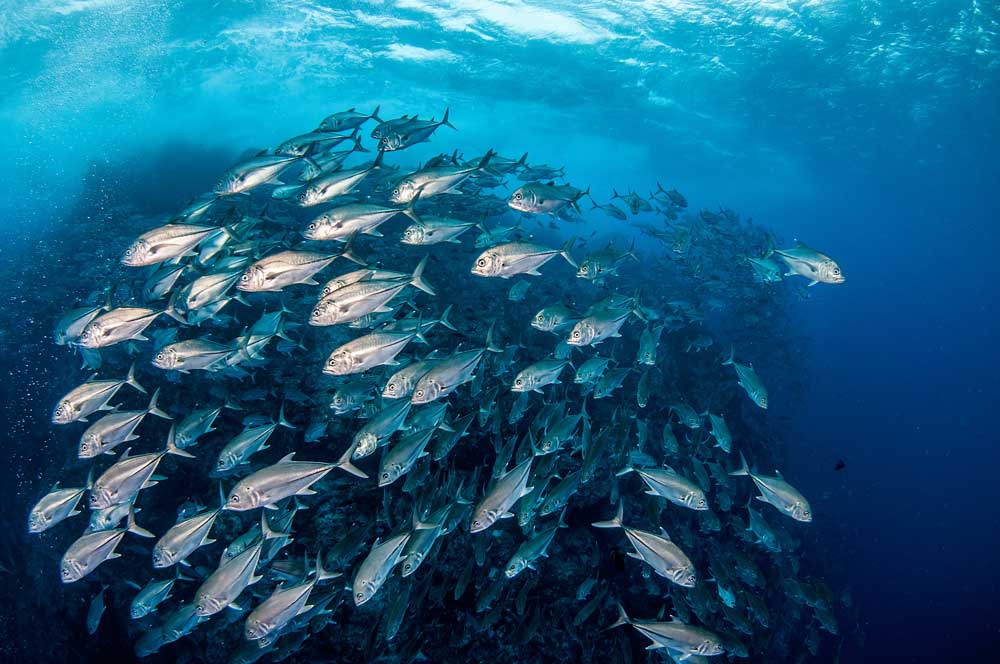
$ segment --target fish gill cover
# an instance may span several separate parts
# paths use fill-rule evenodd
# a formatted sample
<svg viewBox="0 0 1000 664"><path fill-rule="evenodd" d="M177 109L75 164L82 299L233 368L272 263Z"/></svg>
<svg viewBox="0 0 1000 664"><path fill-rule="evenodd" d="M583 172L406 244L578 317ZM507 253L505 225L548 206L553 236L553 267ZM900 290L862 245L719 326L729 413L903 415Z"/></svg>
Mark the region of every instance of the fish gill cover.
<svg viewBox="0 0 1000 664"><path fill-rule="evenodd" d="M36 660L138 658L147 661L636 661L836 661L842 651L864 652L860 618L849 587L824 581L839 567L830 542L814 538L809 486L781 472L794 440L784 415L802 406L807 354L801 319L816 290L844 291L836 235L806 219L770 224L721 203L730 192L702 174L769 162L770 176L739 183L797 192L796 154L774 154L767 136L787 123L809 126L820 107L831 135L850 125L849 89L822 84L796 88L794 70L773 81L751 65L778 52L819 49L837 21L855 20L868 30L811 62L831 75L856 58L878 57L884 78L909 76L899 59L866 49L881 12L812 2L785 4L442 2L402 0L392 3L267 3L207 11L194 3L51 2L14 7L0 31L4 52L17 57L5 116L27 134L2 138L23 148L5 211L17 218L52 209L60 218L39 228L16 226L13 247L30 246L31 260L5 265L18 305L4 312L3 344L30 369L31 385L4 384L5 400L27 439L40 441L13 471L26 498L13 501L2 563L22 606L5 623L4 650ZM707 104L711 87L739 82L768 91L741 106ZM847 132L858 159L871 158L891 137ZM755 140L730 149L747 112L764 124ZM830 151L829 136L806 131L807 150ZM738 48L730 60L699 44L705 38ZM922 123L931 104L906 110Z"/></svg>

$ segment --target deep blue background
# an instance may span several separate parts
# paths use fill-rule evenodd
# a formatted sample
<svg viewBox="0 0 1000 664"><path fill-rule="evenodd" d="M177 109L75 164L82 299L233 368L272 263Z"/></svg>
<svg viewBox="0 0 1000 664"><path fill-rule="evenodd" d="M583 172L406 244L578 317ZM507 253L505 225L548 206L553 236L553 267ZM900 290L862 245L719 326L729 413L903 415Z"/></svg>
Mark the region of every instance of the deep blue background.
<svg viewBox="0 0 1000 664"><path fill-rule="evenodd" d="M382 103L387 115L439 115L447 105L461 134L442 134L413 158L460 145L470 154L492 146L511 156L529 150L533 161L565 165L572 181L607 198L612 186L645 189L659 179L682 190L696 207L727 206L833 254L846 272L846 285L814 287L793 318L810 338L804 407L795 413L787 474L814 500L814 535L837 561L835 587L849 587L861 609L867 661L941 661L952 654L988 654L1000 643L997 558L1000 449L996 423L1000 392L997 314L1000 68L997 9L983 2L543 3L490 0L351 2L334 11L307 3L150 3L139 8L113 1L11 4L0 18L0 182L0 251L7 270L34 259L32 243L61 224L87 224L88 218L66 218L94 166L127 161L160 164L160 170L128 184L128 198L151 210L169 211L203 186L198 167L306 130L333 109ZM34 454L8 445L15 479L3 483L10 522L19 529L29 498L39 491ZM51 317L50 312L16 311L16 305L32 299L8 292L8 321ZM16 349L5 340L1 358L16 362Z"/></svg>

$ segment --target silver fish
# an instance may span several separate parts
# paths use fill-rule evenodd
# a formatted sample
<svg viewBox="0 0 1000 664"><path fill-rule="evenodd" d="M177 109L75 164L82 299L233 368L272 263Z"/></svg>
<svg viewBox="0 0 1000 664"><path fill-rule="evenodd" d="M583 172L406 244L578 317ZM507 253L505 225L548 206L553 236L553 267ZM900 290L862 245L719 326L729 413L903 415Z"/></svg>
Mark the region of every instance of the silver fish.
<svg viewBox="0 0 1000 664"><path fill-rule="evenodd" d="M322 174L308 181L297 197L298 206L309 207L328 202L335 198L351 193L359 183L374 171L380 169L382 165L383 152L381 150L374 161L369 165L365 167Z"/></svg>
<svg viewBox="0 0 1000 664"><path fill-rule="evenodd" d="M224 174L213 190L217 196L228 196L247 192L265 183L282 184L277 178L284 170L302 159L298 156L260 154L234 166Z"/></svg>
<svg viewBox="0 0 1000 664"><path fill-rule="evenodd" d="M509 207L517 211L534 214L545 214L558 215L568 207L580 213L578 203L579 199L589 194L589 187L585 192L569 185L557 185L553 182L532 181L520 187L513 192L508 202Z"/></svg>
<svg viewBox="0 0 1000 664"><path fill-rule="evenodd" d="M125 451L116 463L106 470L94 483L90 490L88 503L91 509L103 509L113 505L131 501L141 489L157 484L151 478L163 457L169 454L192 458L191 454L176 447L174 441L175 427L172 425L164 451L129 457L129 450Z"/></svg>
<svg viewBox="0 0 1000 664"><path fill-rule="evenodd" d="M159 569L165 568L184 562L186 558L199 548L215 542L209 536L215 521L224 509L226 502L220 484L220 505L218 509L206 511L179 521L164 533L154 546L152 553L152 563L154 568Z"/></svg>
<svg viewBox="0 0 1000 664"><path fill-rule="evenodd" d="M474 508L470 529L471 533L480 532L490 527L499 519L515 516L510 511L511 507L522 497L531 492L534 488L527 485L529 478L533 457L529 457L497 479L481 501Z"/></svg>
<svg viewBox="0 0 1000 664"><path fill-rule="evenodd" d="M86 326L77 341L78 345L90 349L107 347L128 340L148 340L141 333L161 315L168 312L148 308L130 307L118 307L98 316Z"/></svg>
<svg viewBox="0 0 1000 664"><path fill-rule="evenodd" d="M317 555L315 571L314 575L305 582L289 587L280 586L248 615L244 625L244 636L251 641L260 640L279 633L298 615L308 610L307 603L313 590L317 583L340 576L340 573L329 573L321 565L322 555Z"/></svg>
<svg viewBox="0 0 1000 664"><path fill-rule="evenodd" d="M785 481L779 472L775 477L759 475L750 471L745 458L741 452L741 468L729 474L735 476L749 476L762 494L756 499L774 506L782 513L798 521L807 523L812 521L812 517L810 504L800 492Z"/></svg>
<svg viewBox="0 0 1000 664"><path fill-rule="evenodd" d="M145 587L140 587L136 584L131 584L139 591L130 604L130 617L135 620L140 619L156 611L159 605L168 599L176 581L181 579L188 580L178 572L173 578L163 580L151 579Z"/></svg>
<svg viewBox="0 0 1000 664"><path fill-rule="evenodd" d="M188 265L181 263L179 264L166 264L161 266L148 277L143 287L143 299L147 302L153 302L162 298L169 294L183 274L189 269Z"/></svg>
<svg viewBox="0 0 1000 664"><path fill-rule="evenodd" d="M768 394L766 388L752 366L740 364L734 360L734 348L731 346L731 351L728 359L722 362L723 366L728 365L732 365L737 375L738 383L756 405L763 409L768 409Z"/></svg>
<svg viewBox="0 0 1000 664"><path fill-rule="evenodd" d="M634 468L630 466L618 472L618 476L634 471L641 477L648 487L647 494L662 497L675 504L689 509L702 511L708 509L705 493L698 485L679 474L668 466L662 469L644 468Z"/></svg>
<svg viewBox="0 0 1000 664"><path fill-rule="evenodd" d="M346 375L364 372L373 367L388 364L395 364L394 359L405 347L414 338L426 343L420 331L415 330L409 333L395 332L376 332L355 339L340 346L332 351L325 363L323 373L331 375Z"/></svg>
<svg viewBox="0 0 1000 664"><path fill-rule="evenodd" d="M353 107L347 110L330 115L323 119L318 127L318 131L333 131L335 132L353 130L358 128L370 119L374 119L376 122L381 123L378 114L381 106L376 106L373 112L367 115L356 111Z"/></svg>
<svg viewBox="0 0 1000 664"><path fill-rule="evenodd" d="M516 242L497 245L486 250L477 258L471 270L472 274L483 277L494 277L509 278L517 274L540 275L538 269L557 255L561 256L574 267L579 267L569 252L575 242L575 238L570 238L559 250L551 249L542 245L526 242Z"/></svg>
<svg viewBox="0 0 1000 664"><path fill-rule="evenodd" d="M795 247L787 249L777 249L773 251L790 267L785 276L801 275L810 280L809 287L819 283L839 284L845 282L845 278L838 264L828 256L817 251L799 242Z"/></svg>
<svg viewBox="0 0 1000 664"><path fill-rule="evenodd" d="M410 471L419 458L427 455L426 448L436 428L426 428L409 434L398 441L383 458L380 467L378 478L378 487L388 486Z"/></svg>
<svg viewBox="0 0 1000 664"><path fill-rule="evenodd" d="M371 550L359 567L352 584L352 592L355 605L359 606L369 601L375 595L385 582L395 566L401 559L411 533L404 533L395 536L385 541L376 540Z"/></svg>
<svg viewBox="0 0 1000 664"><path fill-rule="evenodd" d="M29 514L28 527L29 533L40 533L68 518L80 513L77 507L81 498L90 489L90 477L85 487L60 489L55 487L34 505Z"/></svg>
<svg viewBox="0 0 1000 664"><path fill-rule="evenodd" d="M66 345L76 343L86 326L95 318L103 312L110 310L110 302L98 306L77 308L69 311L58 321L55 327L54 336L55 343L59 345Z"/></svg>
<svg viewBox="0 0 1000 664"><path fill-rule="evenodd" d="M632 313L631 310L602 310L578 321L572 329L566 341L569 345L580 347L598 344L606 339L621 337L619 331Z"/></svg>
<svg viewBox="0 0 1000 664"><path fill-rule="evenodd" d="M265 531L265 536L260 538L255 545L228 561L221 564L212 574L208 576L196 592L194 602L197 615L203 617L214 615L234 603L242 592L249 586L259 581L263 577L255 575L267 531Z"/></svg>
<svg viewBox="0 0 1000 664"><path fill-rule="evenodd" d="M266 443L279 425L295 431L295 426L287 421L284 416L284 404L282 404L279 414L278 421L270 424L245 429L230 440L220 452L215 465L215 473L225 473L234 469L239 465L248 463L251 456L262 450L269 449Z"/></svg>
<svg viewBox="0 0 1000 664"><path fill-rule="evenodd" d="M411 400L413 404L426 404L447 396L458 387L472 380L475 372L487 352L499 353L503 350L494 345L493 334L494 325L490 325L484 347L479 349L454 353L450 356L435 363L433 367L418 380L414 388Z"/></svg>
<svg viewBox="0 0 1000 664"><path fill-rule="evenodd" d="M241 275L237 288L242 291L252 292L279 291L288 286L299 284L318 285L313 276L328 266L338 255L318 252L289 250L275 253L255 262Z"/></svg>
<svg viewBox="0 0 1000 664"><path fill-rule="evenodd" d="M511 392L527 392L531 391L542 393L542 387L559 382L559 376L565 367L570 365L569 360L560 360L548 359L533 363L518 373L511 386Z"/></svg>
<svg viewBox="0 0 1000 664"><path fill-rule="evenodd" d="M385 406L371 418L367 424L355 433L352 443L353 454L351 458L358 459L374 453L378 448L386 444L391 436L402 427L404 421L409 412L412 405L409 400L399 400Z"/></svg>
<svg viewBox="0 0 1000 664"><path fill-rule="evenodd" d="M360 477L367 476L350 464L349 457L334 463L304 462L293 460L294 453L290 453L274 464L258 471L243 479L230 491L226 506L226 510L245 511L271 505L285 498L297 495L310 495L316 493L309 488L332 470L339 467Z"/></svg>
<svg viewBox="0 0 1000 664"><path fill-rule="evenodd" d="M142 234L125 251L120 262L128 266L135 267L148 266L184 256L200 243L213 236L224 232L224 228L201 226L190 224L167 224Z"/></svg>
<svg viewBox="0 0 1000 664"><path fill-rule="evenodd" d="M392 311L385 305L410 285L432 295L436 293L422 277L428 258L424 257L417 266L409 279L379 280L363 280L334 291L319 301L310 314L309 324L315 326L334 325L353 321L373 312Z"/></svg>
<svg viewBox="0 0 1000 664"><path fill-rule="evenodd" d="M505 576L510 579L515 577L527 568L535 569L535 565L538 558L548 556L547 550L559 529L566 527L561 515L558 523L534 534L521 544L506 565L504 571Z"/></svg>
<svg viewBox="0 0 1000 664"><path fill-rule="evenodd" d="M151 414L169 421L172 417L157 407L157 402L160 391L159 387L153 394L149 404L145 410L116 412L106 415L86 429L80 438L78 456L82 458L90 458L109 453L116 447L122 443L131 441L139 438L134 433L138 426L146 416Z"/></svg>
<svg viewBox="0 0 1000 664"><path fill-rule="evenodd" d="M72 543L64 555L61 562L61 578L63 583L71 583L79 580L91 573L103 562L120 557L115 550L127 531L142 537L153 537L152 533L136 525L133 515L130 511L126 528L122 528L85 534Z"/></svg>
<svg viewBox="0 0 1000 664"><path fill-rule="evenodd" d="M303 234L307 240L328 241L334 240L344 242L356 234L361 235L381 236L377 228L399 214L405 214L413 220L418 219L413 211L412 207L398 208L386 207L368 203L353 203L332 208L319 215L308 224Z"/></svg>
<svg viewBox="0 0 1000 664"><path fill-rule="evenodd" d="M643 561L650 565L657 574L683 587L694 588L697 583L697 576L693 564L683 551L672 542L661 527L661 535L658 535L623 525L623 503L619 501L617 514L612 520L592 523L595 528L622 528L635 550L629 556Z"/></svg>
<svg viewBox="0 0 1000 664"><path fill-rule="evenodd" d="M575 314L570 308L560 304L544 307L535 314L531 322L531 326L541 331L556 333L575 324L581 317Z"/></svg>
<svg viewBox="0 0 1000 664"><path fill-rule="evenodd" d="M175 444L182 449L195 445L200 437L214 431L213 424L225 406L221 406L217 408L202 409L193 411L178 424L175 433Z"/></svg>
<svg viewBox="0 0 1000 664"><path fill-rule="evenodd" d="M402 244L422 246L446 242L451 243L461 243L457 238L477 224L473 222L467 222L453 219L433 217L421 217L420 220L409 226L404 230L400 240Z"/></svg>
<svg viewBox="0 0 1000 664"><path fill-rule="evenodd" d="M709 657L723 654L725 650L718 636L711 632L702 628L686 624L673 617L669 622L639 621L631 619L619 604L619 619L610 627L615 627L626 624L633 626L636 630L651 639L652 643L646 649L666 648L672 653L676 653L679 660L686 660L696 656Z"/></svg>

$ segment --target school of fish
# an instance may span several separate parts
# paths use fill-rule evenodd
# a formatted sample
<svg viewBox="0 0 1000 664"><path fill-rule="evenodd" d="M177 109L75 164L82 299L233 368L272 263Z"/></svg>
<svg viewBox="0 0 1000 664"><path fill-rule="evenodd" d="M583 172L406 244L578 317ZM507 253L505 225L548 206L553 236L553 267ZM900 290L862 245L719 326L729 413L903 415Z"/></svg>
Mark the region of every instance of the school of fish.
<svg viewBox="0 0 1000 664"><path fill-rule="evenodd" d="M767 331L786 326L785 299L809 296L808 286L846 281L836 260L800 242L781 249L771 232L728 209L692 211L681 192L659 186L646 198L630 187L598 204L591 189L570 184L563 169L488 150L475 157L448 151L417 165L405 163L407 147L454 136L449 109L438 120L351 110L320 118L317 128L245 157L220 176L217 185L153 227L138 228L118 249L125 277L91 285L92 294L57 321L53 338L95 372L66 387L50 418L80 459L28 514L28 531L66 539L58 572L63 583L90 588L87 630L96 634L106 613L121 611L139 658L187 652L199 661L281 661L287 658L453 662L450 648L475 662L541 645L576 661L635 661L643 657L621 625L674 661L700 662L717 656L786 662L835 644L841 600L807 566L802 539L815 514L807 498L773 466L781 455L770 447ZM87 527L75 537L72 517L87 511Z"/></svg>

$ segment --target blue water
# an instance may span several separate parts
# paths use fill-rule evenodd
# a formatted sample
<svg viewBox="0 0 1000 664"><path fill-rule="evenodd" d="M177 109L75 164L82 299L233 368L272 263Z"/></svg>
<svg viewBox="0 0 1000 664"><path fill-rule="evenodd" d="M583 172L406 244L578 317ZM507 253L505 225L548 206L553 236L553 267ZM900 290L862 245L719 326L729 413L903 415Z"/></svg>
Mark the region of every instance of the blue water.
<svg viewBox="0 0 1000 664"><path fill-rule="evenodd" d="M439 116L447 106L459 133L440 134L414 154L428 156L460 140L467 154L497 151L565 167L574 182L608 198L613 187L653 188L657 179L682 190L695 207L725 206L835 255L847 276L846 285L813 287L790 318L808 338L803 384L792 417L786 472L811 499L816 516L809 539L828 553L831 585L852 590L865 648L848 661L940 661L991 656L999 642L997 472L1000 463L995 413L1000 394L996 353L1000 316L997 312L1000 114L1000 12L989 2L544 2L476 0L290 3L52 1L5 4L0 21L0 254L6 276L46 259L45 247L58 245L61 227L96 224L102 211L126 199L145 213L164 213L208 187L221 169L247 148L273 145L337 109L381 105L388 117L410 112ZM51 396L44 374L29 380L17 369L48 352L23 343L25 333L47 335L53 310L39 311L48 283L73 278L51 263L42 283L22 283L4 295L3 357L8 428L3 504L8 528L20 530L46 466L67 461L25 409L31 399ZM1 611L38 606L27 578ZM3 554L8 559L32 555L28 539L9 536ZM119 246L94 259L111 261Z"/></svg>

